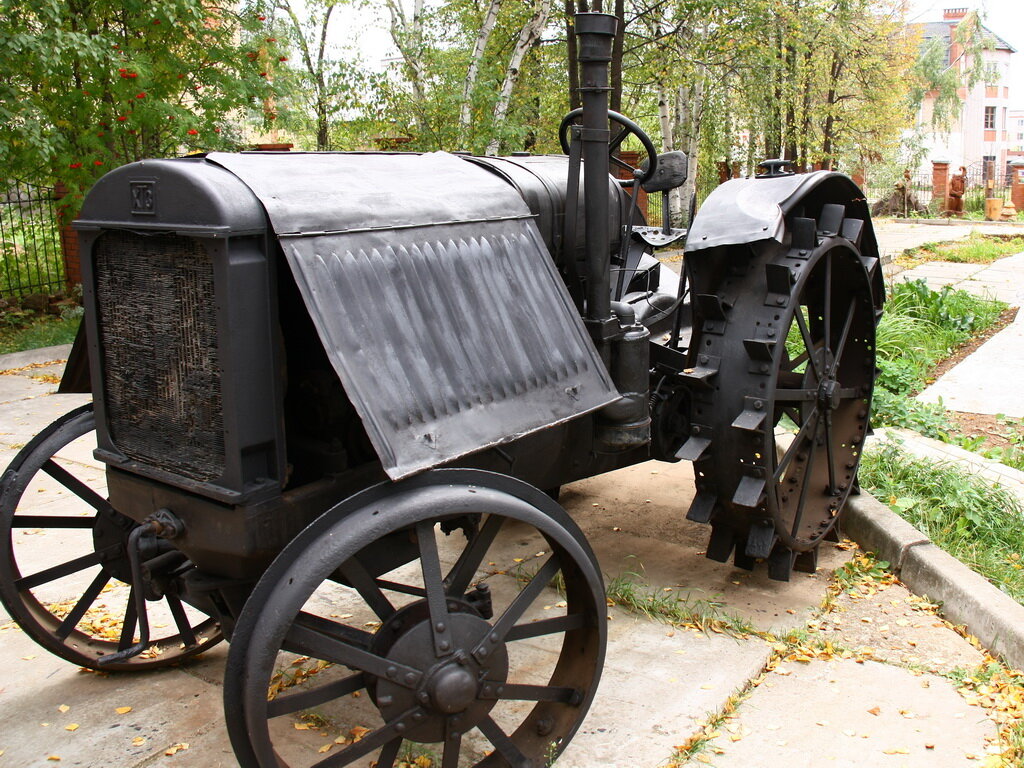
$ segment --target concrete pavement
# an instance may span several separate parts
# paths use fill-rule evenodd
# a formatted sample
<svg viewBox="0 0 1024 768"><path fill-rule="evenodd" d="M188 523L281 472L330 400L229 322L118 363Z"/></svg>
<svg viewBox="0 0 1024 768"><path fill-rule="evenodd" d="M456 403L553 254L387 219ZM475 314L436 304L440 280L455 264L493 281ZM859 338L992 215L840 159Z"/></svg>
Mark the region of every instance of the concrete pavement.
<svg viewBox="0 0 1024 768"><path fill-rule="evenodd" d="M744 768L751 766L988 766L998 750L995 713L964 693L963 677L984 661L986 656L936 615L932 605L887 579L862 578L835 583L834 571L855 556L849 545L824 544L817 574L795 574L788 585L768 580L763 568L751 574L704 558L708 530L682 519L694 491L690 464L646 463L565 488L562 501L590 539L607 580L623 577L636 582L640 596L677 596L691 608L691 619L674 625L643 617L621 605L609 605L609 648L603 681L591 714L557 766L633 768L689 764ZM0 766L235 766L221 718L221 679L226 650L222 644L193 663L155 672L103 676L79 671L39 648L0 614ZM52 394L65 351L53 348L16 359L0 358L0 464L5 465L32 435L83 398ZM326 725L287 732L287 750L313 755L334 736ZM540 542L512 539L500 543L505 565L531 557ZM45 553L51 532L34 532L32 544ZM509 589L509 578L490 573L495 589ZM874 507L883 537L892 520ZM883 250L897 242L879 227ZM556 603L553 593L540 599Z"/></svg>

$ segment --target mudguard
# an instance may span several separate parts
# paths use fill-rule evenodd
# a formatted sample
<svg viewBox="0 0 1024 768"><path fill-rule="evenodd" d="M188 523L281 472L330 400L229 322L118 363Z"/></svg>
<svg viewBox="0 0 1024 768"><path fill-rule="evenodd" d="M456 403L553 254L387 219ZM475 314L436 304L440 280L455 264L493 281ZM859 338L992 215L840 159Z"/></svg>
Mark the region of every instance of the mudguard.
<svg viewBox="0 0 1024 768"><path fill-rule="evenodd" d="M878 248L865 195L847 175L829 171L819 171L806 174L729 180L714 190L703 203L690 228L685 247L686 255L699 255L712 249L722 249L719 253L729 253L728 247L752 243L768 239L784 244L792 232L785 221L792 215L817 219L824 204L839 204L845 206L847 218L861 219L864 223L858 243L861 255L877 265L871 271L875 306L880 307L884 298L884 287L881 269L877 266Z"/></svg>

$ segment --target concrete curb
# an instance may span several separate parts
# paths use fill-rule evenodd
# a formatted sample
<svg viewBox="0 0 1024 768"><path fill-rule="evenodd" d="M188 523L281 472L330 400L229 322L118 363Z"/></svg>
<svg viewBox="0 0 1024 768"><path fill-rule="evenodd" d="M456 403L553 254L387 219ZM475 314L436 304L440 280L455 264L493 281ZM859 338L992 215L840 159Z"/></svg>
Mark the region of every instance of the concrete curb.
<svg viewBox="0 0 1024 768"><path fill-rule="evenodd" d="M908 218L898 218L884 219L884 221L900 224L919 224L931 226L986 226L1003 227L1011 229L1024 227L1024 222L1014 221L994 221L966 219L956 219L951 217L942 219Z"/></svg>
<svg viewBox="0 0 1024 768"><path fill-rule="evenodd" d="M69 344L41 348L0 355L0 371L18 368L33 364L67 359L73 346Z"/></svg>
<svg viewBox="0 0 1024 768"><path fill-rule="evenodd" d="M873 497L863 492L860 496L850 498L842 519L843 532L863 547L878 553L881 559L888 561L903 583L914 592L940 602L943 616L954 624L963 624L990 651L1002 657L1007 664L1016 669L1024 669L1024 607L981 576L931 542L927 537Z"/></svg>

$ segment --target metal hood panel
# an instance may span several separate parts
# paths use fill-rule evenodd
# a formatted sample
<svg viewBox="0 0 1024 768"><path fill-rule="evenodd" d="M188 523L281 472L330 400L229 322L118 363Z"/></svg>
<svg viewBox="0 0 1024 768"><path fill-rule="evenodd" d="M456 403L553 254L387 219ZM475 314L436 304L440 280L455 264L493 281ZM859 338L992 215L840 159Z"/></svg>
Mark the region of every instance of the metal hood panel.
<svg viewBox="0 0 1024 768"><path fill-rule="evenodd" d="M211 153L206 158L240 177L262 202L278 236L414 226L531 214L526 204L503 180L453 155L440 152L426 154L249 152L236 154Z"/></svg>
<svg viewBox="0 0 1024 768"><path fill-rule="evenodd" d="M619 397L542 242L536 226L517 191L489 172L450 155L298 155L294 174L286 156L212 155L213 159L241 177L263 201L322 342L390 477L395 480L604 407ZM308 187L314 174L321 180Z"/></svg>

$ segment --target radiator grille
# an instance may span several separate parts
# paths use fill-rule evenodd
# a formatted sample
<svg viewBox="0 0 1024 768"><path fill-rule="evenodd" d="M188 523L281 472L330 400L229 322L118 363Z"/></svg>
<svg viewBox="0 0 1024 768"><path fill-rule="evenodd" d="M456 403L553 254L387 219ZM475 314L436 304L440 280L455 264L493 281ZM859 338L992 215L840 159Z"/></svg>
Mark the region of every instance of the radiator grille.
<svg viewBox="0 0 1024 768"><path fill-rule="evenodd" d="M111 438L118 449L132 460L199 481L213 481L224 472L223 419L212 258L195 239L171 235L147 236L121 232L107 232L98 239L94 249L96 291L107 417Z"/></svg>

